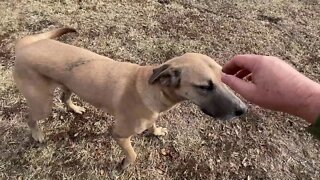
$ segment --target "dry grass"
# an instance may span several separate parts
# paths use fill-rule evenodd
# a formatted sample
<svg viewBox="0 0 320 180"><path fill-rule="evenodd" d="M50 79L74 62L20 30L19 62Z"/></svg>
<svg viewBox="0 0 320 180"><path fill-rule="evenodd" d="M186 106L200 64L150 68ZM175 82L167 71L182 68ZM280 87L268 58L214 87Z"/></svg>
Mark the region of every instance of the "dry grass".
<svg viewBox="0 0 320 180"><path fill-rule="evenodd" d="M230 122L223 122L211 119L204 115L193 105L187 102L161 116L158 123L169 129L169 135L159 138L143 134L135 137L133 143L138 155L138 161L122 174L114 169L122 158L121 151L108 134L114 118L77 99L77 103L86 106L88 110L82 117L65 111L56 98L52 116L47 120L40 123L46 134L46 142L40 145L31 140L27 126L23 121L28 113L25 101L14 86L11 75L11 68L14 61L14 40L27 34L64 26L74 27L79 31L79 35L66 35L62 40L71 44L83 47L118 60L146 64L160 63L186 52L197 52L209 55L222 64L234 55L241 53L255 53L279 56L296 67L313 80L320 80L320 4L319 0L274 0L266 1L254 0L248 1L214 0L113 0L99 1L45 0L41 1L29 0L0 1L0 60L1 64L0 77L0 179L28 179L209 179L320 179L320 143L305 132L306 124L301 120L285 114L266 111L251 105L249 116Z"/></svg>

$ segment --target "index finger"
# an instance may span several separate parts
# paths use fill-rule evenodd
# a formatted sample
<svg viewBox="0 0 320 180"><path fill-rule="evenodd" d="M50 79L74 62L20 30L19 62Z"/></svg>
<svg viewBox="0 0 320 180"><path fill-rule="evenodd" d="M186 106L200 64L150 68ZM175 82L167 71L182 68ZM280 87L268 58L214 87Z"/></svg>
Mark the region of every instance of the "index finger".
<svg viewBox="0 0 320 180"><path fill-rule="evenodd" d="M262 57L261 55L253 55L249 54L247 55L238 55L233 58L228 62L224 65L222 70L224 73L233 75L237 73L239 71L243 69L247 70L251 72L252 72L253 69L258 59Z"/></svg>

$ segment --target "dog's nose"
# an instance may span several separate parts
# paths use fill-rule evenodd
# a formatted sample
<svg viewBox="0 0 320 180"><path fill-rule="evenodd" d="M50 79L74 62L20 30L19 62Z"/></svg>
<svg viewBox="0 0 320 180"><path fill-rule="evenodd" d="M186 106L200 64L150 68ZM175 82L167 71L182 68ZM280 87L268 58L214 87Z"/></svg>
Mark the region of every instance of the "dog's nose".
<svg viewBox="0 0 320 180"><path fill-rule="evenodd" d="M246 114L247 108L245 107L240 107L235 110L235 114L236 116L240 116L244 114L245 112Z"/></svg>

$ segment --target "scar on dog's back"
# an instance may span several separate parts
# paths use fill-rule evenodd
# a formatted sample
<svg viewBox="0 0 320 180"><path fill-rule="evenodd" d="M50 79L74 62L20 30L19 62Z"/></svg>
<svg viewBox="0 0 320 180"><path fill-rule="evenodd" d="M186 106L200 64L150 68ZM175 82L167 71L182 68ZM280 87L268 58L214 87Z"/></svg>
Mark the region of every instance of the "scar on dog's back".
<svg viewBox="0 0 320 180"><path fill-rule="evenodd" d="M65 70L70 71L74 70L73 69L86 64L94 60L90 59L87 59L79 58L79 59L73 62L66 64L66 66Z"/></svg>

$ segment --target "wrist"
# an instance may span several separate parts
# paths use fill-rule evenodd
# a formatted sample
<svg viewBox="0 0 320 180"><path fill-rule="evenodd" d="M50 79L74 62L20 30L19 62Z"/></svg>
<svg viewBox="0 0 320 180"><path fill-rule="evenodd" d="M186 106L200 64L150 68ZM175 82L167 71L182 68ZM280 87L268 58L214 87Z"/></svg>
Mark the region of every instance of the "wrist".
<svg viewBox="0 0 320 180"><path fill-rule="evenodd" d="M312 82L313 85L308 88L305 89L309 91L308 95L305 100L306 102L305 106L301 109L303 110L301 113L300 117L313 124L315 123L317 119L320 115L320 84L316 83L317 82Z"/></svg>

